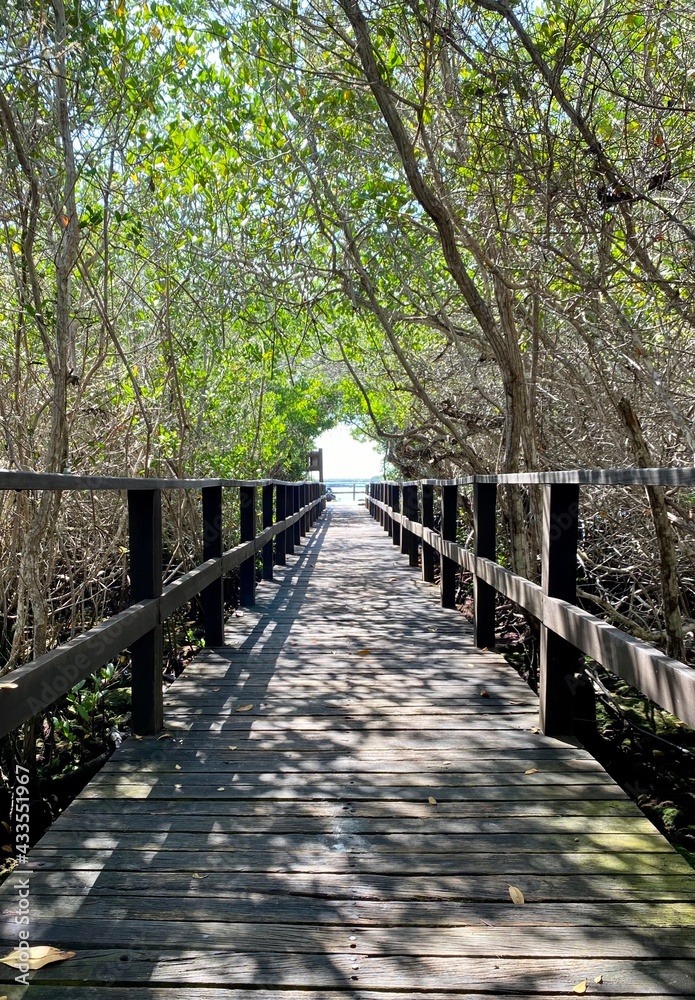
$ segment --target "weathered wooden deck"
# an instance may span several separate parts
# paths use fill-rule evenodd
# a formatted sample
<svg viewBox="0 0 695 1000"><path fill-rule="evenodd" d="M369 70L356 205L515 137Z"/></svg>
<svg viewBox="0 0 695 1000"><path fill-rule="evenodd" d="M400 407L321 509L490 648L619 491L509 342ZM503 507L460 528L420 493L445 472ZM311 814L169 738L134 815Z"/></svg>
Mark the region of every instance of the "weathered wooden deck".
<svg viewBox="0 0 695 1000"><path fill-rule="evenodd" d="M34 973L28 995L39 1000L138 1000L185 997L189 1000L332 1000L345 994L375 1000L394 990L401 997L567 997L585 979L587 996L695 996L695 875L586 751L536 733L536 698L499 655L474 649L462 616L438 607L438 591L422 583L363 509L333 506L272 584L260 586L257 606L228 629L229 647L200 655L166 693L167 738L130 739L30 854L31 943L69 947L77 957ZM0 891L5 949L17 946L13 878ZM28 991L11 984L16 971L0 965L0 992L14 1000ZM508 887L521 889L527 903L514 906Z"/></svg>

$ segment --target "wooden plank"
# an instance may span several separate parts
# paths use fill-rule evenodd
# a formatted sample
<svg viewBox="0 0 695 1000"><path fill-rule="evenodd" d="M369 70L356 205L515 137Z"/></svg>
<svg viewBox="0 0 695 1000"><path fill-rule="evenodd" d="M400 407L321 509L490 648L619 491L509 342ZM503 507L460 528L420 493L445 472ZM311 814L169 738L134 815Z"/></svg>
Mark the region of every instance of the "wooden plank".
<svg viewBox="0 0 695 1000"><path fill-rule="evenodd" d="M139 805L142 809L116 812L93 805L89 811L71 809L67 821L64 813L51 827L54 833L62 830L123 833L140 830L207 834L213 826L217 834L227 833L239 836L257 832L259 825L257 816L222 816L203 809L200 814L182 816L167 808L157 811L155 802L149 807L139 800L129 800L126 805ZM601 837L607 834L654 836L654 828L644 816L524 816L515 817L469 818L443 818L427 819L427 829L435 839L449 835L514 834L517 839L557 833ZM396 816L390 818L358 817L353 814L328 816L286 815L281 810L279 815L267 818L260 837L296 833L308 835L339 833L369 835L419 833L424 826L420 818Z"/></svg>
<svg viewBox="0 0 695 1000"><path fill-rule="evenodd" d="M446 854L352 851L346 850L296 850L290 855L281 850L262 853L238 850L234 854L233 864L235 872L329 874L344 874L352 870L371 875L418 875L430 877L435 870L438 875L505 875L562 874L570 871L576 875L647 874L692 876L692 870L678 853L621 853L614 851L607 853L510 854L501 857L494 853ZM172 872L209 873L227 871L231 862L224 850L204 855L198 850L168 850L166 845L149 850L107 849L72 847L67 856L61 849L37 845L31 852L30 870L55 871L139 871L145 866L149 873Z"/></svg>
<svg viewBox="0 0 695 1000"><path fill-rule="evenodd" d="M72 830L51 829L42 840L42 848L93 850L194 851L204 832L206 848L217 852L262 853L282 851L305 852L347 851L355 855L363 852L423 854L468 854L504 852L508 854L588 853L612 851L628 853L673 853L673 848L655 831L650 834L581 834L523 833L520 829L511 834L480 832L468 834L435 833L379 834L371 830L359 834L347 828L327 834L311 834L305 831L296 834L267 831L260 833L222 832L216 829L218 823L208 821L206 830L201 823L195 832L176 832L169 829L159 832L118 831L86 834Z"/></svg>
<svg viewBox="0 0 695 1000"><path fill-rule="evenodd" d="M33 919L33 932L37 939L50 940L55 947L78 949L91 946L95 940L107 942L111 948L129 948L136 941L138 948L193 948L206 952L224 948L227 953L246 952L257 955L340 955L353 949L361 956L367 951L371 959L381 956L416 954L421 958L448 956L469 960L489 956L524 959L532 957L563 959L587 958L592 959L695 959L695 939L691 928L612 928L608 935L602 927L556 927L539 932L539 927L376 927L351 927L327 925L323 923L271 923L235 922L230 943L230 924L220 920L189 921L102 919L91 916L87 918Z"/></svg>
<svg viewBox="0 0 695 1000"><path fill-rule="evenodd" d="M196 871L158 872L155 879L143 866L135 870L84 869L31 871L31 893L113 898L114 894L148 898L173 897L179 900L203 896L235 900L242 893L264 893L277 897L384 901L447 901L461 903L495 902L510 906L509 888L510 880L507 875L469 875L438 873L434 879L431 872L424 876L351 873L299 872L246 872L227 867L223 872L200 873ZM513 882L525 895L527 904L551 902L635 902L650 904L668 902L695 903L695 881L690 873L685 875L614 873L574 873L569 865L566 874L558 875L515 872Z"/></svg>
<svg viewBox="0 0 695 1000"><path fill-rule="evenodd" d="M670 994L692 994L693 968L690 959L602 959L598 960L539 958L527 959L469 958L464 962L452 962L450 957L429 957L425 960L416 955L372 956L361 953L314 955L257 954L225 950L111 948L105 947L79 951L73 959L38 970L31 979L35 982L71 983L76 980L87 983L113 982L115 977L122 983L198 984L274 988L349 988L355 983L369 989L422 989L509 991L571 992L574 984L599 973L615 992L635 996L654 994L657 983ZM0 965L0 983L13 982L15 970Z"/></svg>
<svg viewBox="0 0 695 1000"><path fill-rule="evenodd" d="M143 986L132 988L120 986L116 988L81 986L44 986L39 984L31 986L30 998L38 1000L175 1000L176 996L169 987ZM346 1000L344 991L303 989L299 992L282 988L258 989L219 989L212 987L199 987L186 984L185 1000ZM393 991L350 989L349 996L352 1000L393 1000ZM505 993L506 1000L526 1000L537 995L545 1000L567 1000L567 994L525 993ZM8 1000L22 1000L26 995L26 988L9 985L3 987L8 996ZM399 990L397 1000L422 1000L424 994ZM451 994L427 990L427 1000L451 1000ZM490 994L466 993L466 1000L489 1000ZM611 993L612 1000L634 1000L634 994L628 995ZM652 994L649 1000L669 1000L668 996Z"/></svg>
<svg viewBox="0 0 695 1000"><path fill-rule="evenodd" d="M605 932L613 928L695 928L695 904L678 902L660 903L618 903L599 899L592 902L544 902L540 905L513 906L506 902L478 902L474 904L443 899L431 900L362 900L240 892L233 897L205 894L205 885L198 894L188 893L183 908L178 897L163 895L152 898L131 893L97 893L54 896L34 875L32 881L32 917L44 921L69 918L144 921L174 921L185 925L194 921L225 922L231 935L238 923L271 923L279 925L295 923L343 927L347 924L363 926L426 928L451 927L601 928ZM15 915L8 906L1 916L6 919Z"/></svg>
<svg viewBox="0 0 695 1000"><path fill-rule="evenodd" d="M86 799L153 799L157 798L172 799L180 798L212 801L253 798L274 801L297 801L320 800L336 797L344 801L425 802L431 794L436 798L438 807L448 803L504 801L512 794L509 786L469 786L446 788L433 784L429 787L389 786L377 788L348 782L339 787L325 783L306 784L301 781L294 783L287 782L265 787L257 783L222 781L221 786L209 781L203 784L196 778L176 780L165 778L148 780L139 777L132 780L96 781L90 784L82 794ZM626 794L611 784L601 785L557 785L547 786L539 785L514 789L513 794L516 802L549 801L563 803L580 797L585 801L619 801Z"/></svg>

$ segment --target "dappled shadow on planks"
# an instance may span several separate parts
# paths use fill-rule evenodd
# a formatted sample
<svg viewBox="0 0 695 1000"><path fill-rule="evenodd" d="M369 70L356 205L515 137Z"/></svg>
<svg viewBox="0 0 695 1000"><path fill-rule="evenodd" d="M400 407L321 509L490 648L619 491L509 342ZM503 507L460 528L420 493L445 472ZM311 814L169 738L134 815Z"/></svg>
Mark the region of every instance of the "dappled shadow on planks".
<svg viewBox="0 0 695 1000"><path fill-rule="evenodd" d="M437 607L435 591L421 584L376 525L355 509L333 509L275 583L261 586L258 605L228 637L237 645L200 656L166 693L169 740L130 740L32 853L32 925L35 942L73 948L78 957L35 975L60 1000L59 983L111 983L114 996L165 996L218 1000L218 986L227 1000L252 989L254 997L335 997L335 990L366 997L393 990L517 996L567 994L586 977L591 992L626 996L690 993L695 882L689 869L585 750L535 734L536 698L498 655L474 649L461 616ZM522 889L527 904L512 905L509 885ZM70 996L91 1000L91 994L67 985Z"/></svg>

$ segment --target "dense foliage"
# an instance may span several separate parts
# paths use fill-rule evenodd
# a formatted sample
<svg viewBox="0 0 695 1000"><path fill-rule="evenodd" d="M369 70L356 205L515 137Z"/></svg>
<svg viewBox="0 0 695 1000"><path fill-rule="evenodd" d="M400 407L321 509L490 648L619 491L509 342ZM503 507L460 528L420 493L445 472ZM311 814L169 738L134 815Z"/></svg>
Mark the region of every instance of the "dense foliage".
<svg viewBox="0 0 695 1000"><path fill-rule="evenodd" d="M497 0L409 0L399 6L352 0L131 3L127 0L11 0L1 15L0 176L3 233L0 412L6 464L12 467L152 474L297 475L315 434L346 414L384 444L394 465L406 476L546 467L692 463L695 447L692 374L693 276L693 16L687 6L624 0L597 5L578 0L551 0L535 5ZM587 589L617 621L628 606L641 630L684 656L682 614L691 617L692 569L694 540L689 497L623 495L598 505L622 539L606 563L606 523L586 535ZM3 613L10 664L54 640L47 591L105 511L65 518L59 495L5 497L2 518L19 530L3 532ZM513 541L507 554L517 571L535 577L540 496L515 489L502 499ZM98 559L122 575L123 519L113 512L104 532ZM638 565L640 572L616 588L596 582L606 564L611 575ZM623 532L625 508L636 531Z"/></svg>

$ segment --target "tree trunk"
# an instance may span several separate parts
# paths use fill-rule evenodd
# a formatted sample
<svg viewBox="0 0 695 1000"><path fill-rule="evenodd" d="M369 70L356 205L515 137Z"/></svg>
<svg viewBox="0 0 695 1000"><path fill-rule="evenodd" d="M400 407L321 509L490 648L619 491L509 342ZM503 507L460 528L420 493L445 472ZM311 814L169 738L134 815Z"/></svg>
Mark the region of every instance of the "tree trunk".
<svg viewBox="0 0 695 1000"><path fill-rule="evenodd" d="M679 588L676 547L672 529L669 520L663 487L647 486L646 491L651 510L659 553L661 590L667 640L667 653L678 660L686 660L681 614L679 604ZM628 434L635 459L639 467L648 468L653 466L652 457L637 415L631 402L625 398L621 398L618 403L618 409Z"/></svg>

